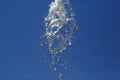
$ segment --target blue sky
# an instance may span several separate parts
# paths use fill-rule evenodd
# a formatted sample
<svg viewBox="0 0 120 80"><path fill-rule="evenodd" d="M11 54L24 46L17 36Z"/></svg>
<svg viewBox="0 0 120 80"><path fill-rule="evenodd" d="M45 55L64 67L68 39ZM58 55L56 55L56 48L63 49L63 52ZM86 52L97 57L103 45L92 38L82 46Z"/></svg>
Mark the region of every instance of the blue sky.
<svg viewBox="0 0 120 80"><path fill-rule="evenodd" d="M76 14L76 19L78 23L80 32L81 33L73 35L72 44L72 46L68 47L66 51L62 54L70 56L66 59L68 63L68 68L65 73L64 75L66 79L67 80L120 80L120 25L120 1L118 0L71 0L72 5ZM13 0L4 0L0 1L0 80L52 80L50 75L49 74L50 71L49 66L49 53L48 53L46 48L45 48L41 50L40 45L40 36L44 33L45 27L43 18L47 15L48 8L48 4L52 1L50 0L19 0L21 1ZM43 57L44 53L48 57Z"/></svg>

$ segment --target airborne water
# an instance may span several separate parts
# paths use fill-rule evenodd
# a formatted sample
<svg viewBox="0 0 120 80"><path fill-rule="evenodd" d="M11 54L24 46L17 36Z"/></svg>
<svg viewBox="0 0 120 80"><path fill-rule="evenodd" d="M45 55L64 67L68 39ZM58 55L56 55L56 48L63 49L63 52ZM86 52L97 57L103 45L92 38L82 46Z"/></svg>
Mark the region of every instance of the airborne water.
<svg viewBox="0 0 120 80"><path fill-rule="evenodd" d="M67 46L71 45L71 39L74 32L78 27L76 23L76 20L74 19L75 13L73 11L71 4L69 0L55 0L51 2L49 6L48 15L44 18L46 26L45 37L47 40L47 42L49 50L51 57L51 62L50 66L52 70L56 72L58 74L57 78L53 79L54 80L63 80L62 75L63 75L61 70L60 67L64 68L65 70L67 62L62 60L61 59L59 54L63 54L63 49L64 51L67 47Z"/></svg>

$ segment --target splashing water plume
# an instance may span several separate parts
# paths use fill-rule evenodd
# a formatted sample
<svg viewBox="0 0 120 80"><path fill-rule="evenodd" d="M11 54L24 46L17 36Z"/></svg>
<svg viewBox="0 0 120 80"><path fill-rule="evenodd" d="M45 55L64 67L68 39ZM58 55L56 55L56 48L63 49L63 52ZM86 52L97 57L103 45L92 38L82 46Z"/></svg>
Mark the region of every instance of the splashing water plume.
<svg viewBox="0 0 120 80"><path fill-rule="evenodd" d="M75 15L73 11L70 3L69 0L54 0L54 2L53 0L49 6L49 10L48 14L45 18L46 30L45 35L47 39L48 43L49 50L51 55L51 64L52 66L56 65L56 57L58 54L63 52L63 50L65 50L67 46L71 45L71 39L74 31L78 28L76 22L76 20L74 18ZM62 74L60 71L59 79L57 80L63 80L62 78ZM58 69L56 67L52 67L52 68L54 71ZM57 60L59 61L58 57Z"/></svg>

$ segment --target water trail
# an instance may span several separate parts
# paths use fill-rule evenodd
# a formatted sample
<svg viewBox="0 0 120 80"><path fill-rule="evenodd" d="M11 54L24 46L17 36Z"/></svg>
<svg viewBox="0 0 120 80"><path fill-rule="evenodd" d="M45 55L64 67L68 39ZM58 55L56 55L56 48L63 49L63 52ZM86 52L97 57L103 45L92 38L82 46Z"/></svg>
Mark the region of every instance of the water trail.
<svg viewBox="0 0 120 80"><path fill-rule="evenodd" d="M65 50L67 47L67 46L71 45L71 39L74 32L78 27L77 28L76 20L74 18L75 14L72 9L71 4L69 0L55 0L51 2L49 6L49 9L48 14L45 18L44 20L45 20L46 27L45 36L47 40L48 45L51 56L51 66L52 70L56 71L58 70L59 74L58 79L56 80L63 80L62 78L62 74L60 70L60 69L57 68L60 66L60 65L57 67L56 66L60 60L60 56L58 54L62 53L64 49ZM66 63L64 60L64 64L60 64L65 67Z"/></svg>

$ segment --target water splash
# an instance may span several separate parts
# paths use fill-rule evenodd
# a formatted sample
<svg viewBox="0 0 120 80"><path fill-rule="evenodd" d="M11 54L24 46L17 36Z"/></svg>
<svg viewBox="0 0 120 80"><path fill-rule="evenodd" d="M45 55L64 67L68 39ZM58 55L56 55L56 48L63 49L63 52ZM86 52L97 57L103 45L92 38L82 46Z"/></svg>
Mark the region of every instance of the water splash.
<svg viewBox="0 0 120 80"><path fill-rule="evenodd" d="M52 70L56 71L57 70L58 70L56 66L55 68L55 66L60 59L58 58L61 56L57 56L58 54L63 52L63 49L64 51L67 47L67 46L71 45L71 39L74 32L78 27L77 28L76 20L74 18L75 14L72 9L71 4L69 0L54 0L54 2L53 0L49 6L49 10L48 14L45 18L44 20L45 20L46 27L45 36L47 39L47 41L49 49L51 56L51 66ZM62 80L62 74L60 70L59 71L59 77L58 75L59 79L57 80ZM64 62L65 64L67 63L65 62ZM65 67L64 64L63 66Z"/></svg>

